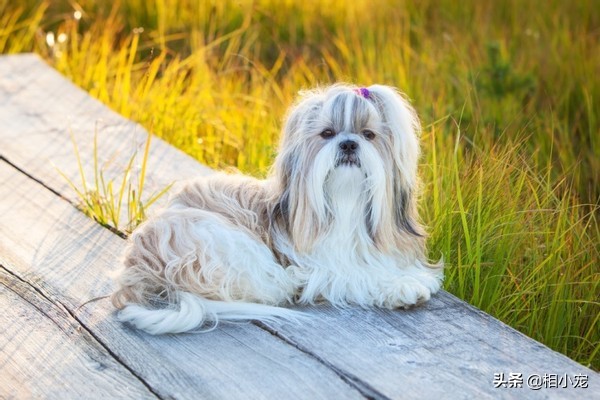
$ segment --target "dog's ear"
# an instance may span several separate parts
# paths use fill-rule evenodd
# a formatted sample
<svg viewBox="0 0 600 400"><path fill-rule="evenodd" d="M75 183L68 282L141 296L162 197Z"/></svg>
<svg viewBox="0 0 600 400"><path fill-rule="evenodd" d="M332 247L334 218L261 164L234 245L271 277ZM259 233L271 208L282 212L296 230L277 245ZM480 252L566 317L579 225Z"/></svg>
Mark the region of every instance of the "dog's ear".
<svg viewBox="0 0 600 400"><path fill-rule="evenodd" d="M414 109L404 97L397 91L389 86L377 85L373 85L368 88L370 98L373 102L383 120L384 126L391 135L395 165L398 170L403 187L413 187L417 182L417 169L420 152L419 138L421 131L420 122Z"/></svg>
<svg viewBox="0 0 600 400"><path fill-rule="evenodd" d="M307 155L307 147L304 142L306 133L311 130L310 124L314 122L323 104L323 96L321 91L302 92L299 99L290 109L284 123L278 153L270 173L270 177L275 186L276 197L271 214L272 223L276 224L276 229L284 229L294 244L297 251L305 251L310 249L315 241L326 228L324 217L325 211L316 207L310 196L306 175L312 168L313 157Z"/></svg>
<svg viewBox="0 0 600 400"><path fill-rule="evenodd" d="M381 85L373 85L368 87L370 99L376 107L379 114L383 121L384 128L389 138L388 144L393 164L388 178L388 182L393 193L391 197L394 221L396 230L407 233L415 237L422 237L424 233L418 219L416 203L416 195L418 191L419 182L417 174L418 162L420 154L419 138L421 129L419 120L413 108L403 96L393 88Z"/></svg>
<svg viewBox="0 0 600 400"><path fill-rule="evenodd" d="M295 102L289 109L285 117L283 125L282 133L279 145L279 150L295 147L301 139L301 135L307 130L305 125L315 121L313 117L322 107L324 99L323 91L319 89L311 90L301 91Z"/></svg>

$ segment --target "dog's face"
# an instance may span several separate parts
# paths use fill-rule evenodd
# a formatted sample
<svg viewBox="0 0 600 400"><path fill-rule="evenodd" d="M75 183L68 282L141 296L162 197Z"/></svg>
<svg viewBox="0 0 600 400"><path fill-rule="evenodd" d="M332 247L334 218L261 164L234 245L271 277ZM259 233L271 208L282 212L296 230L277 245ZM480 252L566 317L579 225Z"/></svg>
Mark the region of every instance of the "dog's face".
<svg viewBox="0 0 600 400"><path fill-rule="evenodd" d="M336 168L364 168L365 158L379 147L379 151L385 150L380 147L385 145L386 137L383 133L383 122L374 105L365 98L347 90L341 90L336 93L331 93L316 104L308 109L306 113L297 111L295 123L300 125L286 130L291 142L307 153L304 158L318 164L313 167L323 169L327 173Z"/></svg>
<svg viewBox="0 0 600 400"><path fill-rule="evenodd" d="M309 251L316 240L329 232L333 220L343 217L336 215L335 201L351 198L359 206L353 209L353 218L364 223L371 244L384 251L414 246L411 237L420 237L420 230L416 218L413 196L417 182L416 170L419 154L418 135L419 125L415 113L405 100L392 88L376 85L360 90L350 86L336 85L326 89L305 93L290 112L285 125L279 153L272 172L280 185L281 197L279 212L297 251Z"/></svg>

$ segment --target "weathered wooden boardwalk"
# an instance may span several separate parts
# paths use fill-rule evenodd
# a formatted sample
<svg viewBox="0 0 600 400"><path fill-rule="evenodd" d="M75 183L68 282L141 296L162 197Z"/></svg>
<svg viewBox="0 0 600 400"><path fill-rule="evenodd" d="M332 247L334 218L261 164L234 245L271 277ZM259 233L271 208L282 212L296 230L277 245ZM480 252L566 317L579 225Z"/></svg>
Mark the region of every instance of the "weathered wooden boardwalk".
<svg viewBox="0 0 600 400"><path fill-rule="evenodd" d="M55 399L121 398L242 399L374 399L600 398L600 380L598 374L545 347L443 291L425 306L407 311L347 309L339 310L326 306L302 308L314 317L310 323L228 324L206 334L188 334L153 337L118 323L109 300L85 301L111 293L110 273L117 268L125 240L86 217L74 207L75 195L54 166L79 183L79 171L68 131L73 132L89 177L93 176L92 152L94 131L99 135L99 156L112 159L113 164L122 167L146 134L142 127L122 118L73 85L34 55L0 56L0 306L0 399L50 398ZM192 159L156 138L151 148L148 183L150 192L171 182L211 172ZM547 379L536 391L533 377L546 375ZM582 384L580 376L587 376L587 388L574 387ZM555 374L563 385L548 383Z"/></svg>

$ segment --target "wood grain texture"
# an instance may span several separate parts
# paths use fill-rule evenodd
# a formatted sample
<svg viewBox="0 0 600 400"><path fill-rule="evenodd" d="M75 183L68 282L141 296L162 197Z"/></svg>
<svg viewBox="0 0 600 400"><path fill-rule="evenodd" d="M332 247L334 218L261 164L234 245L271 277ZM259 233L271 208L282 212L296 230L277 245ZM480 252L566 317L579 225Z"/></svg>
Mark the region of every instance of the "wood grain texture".
<svg viewBox="0 0 600 400"><path fill-rule="evenodd" d="M343 375L355 378L362 384L368 384L367 390L374 390L378 396L390 398L450 398L454 399L493 398L600 398L600 380L598 374L537 342L443 291L424 306L403 311L347 309L339 310L327 305L299 308L315 317L310 325L293 326L272 324L266 325L271 332L291 344L319 358ZM525 383L523 389L493 388L494 373L503 373L507 378L511 372L521 373L525 378L533 374L588 375L590 388L586 389L549 389L537 391L528 389Z"/></svg>
<svg viewBox="0 0 600 400"><path fill-rule="evenodd" d="M107 273L117 268L123 240L94 224L50 192L39 192L40 186L5 166L0 172L0 192L12 194L0 200L0 261L51 299L57 299L106 346L163 396L202 398L224 397L265 398L351 398L359 395L374 398L600 398L600 382L597 374L523 335L445 292L438 293L428 305L407 311L336 309L326 306L303 308L314 316L313 322L304 325L270 324L258 327L250 325L225 325L208 334L153 337L136 332L115 322L110 305L104 300L79 307L84 301L110 292L111 286ZM76 177L77 167L68 135L68 120L75 121L80 129L74 129L87 170L91 167L90 158L94 123L100 119L107 122L100 153L110 158L137 128L68 83L33 55L0 57L0 154L62 196L72 197L72 192L48 164L50 160ZM206 173L206 169L171 147L155 140L149 170L150 180L157 188L174 180ZM494 373L546 374L583 373L589 376L589 389L494 389ZM125 148L123 161L131 154Z"/></svg>
<svg viewBox="0 0 600 400"><path fill-rule="evenodd" d="M105 170L105 178L120 177L130 158L137 151L138 159L131 179L136 182L144 146L148 133L142 126L124 118L90 96L56 71L45 64L36 54L23 54L0 57L0 154L18 167L71 200L77 200L75 193L57 170L61 171L72 181L81 187L80 174L70 134L71 132L79 149L84 172L90 183L94 183L93 152L94 135L97 134L99 165ZM148 170L164 172L153 174L146 179L145 198L161 190L172 182L211 173L210 169L154 136L151 145L151 155L148 161ZM157 204L167 200L165 195Z"/></svg>
<svg viewBox="0 0 600 400"><path fill-rule="evenodd" d="M77 398L87 398L91 392L98 398L157 398L154 394L136 377L114 358L65 308L46 299L31 286L20 280L0 266L0 354L0 399L11 399L49 398L54 399Z"/></svg>
<svg viewBox="0 0 600 400"><path fill-rule="evenodd" d="M32 287L47 300L61 305L124 365L130 369L162 398L212 399L235 398L261 399L280 398L308 399L361 398L360 394L324 365L264 330L250 323L223 325L209 333L154 337L127 327L116 321L113 308L106 299L84 304L87 300L109 294L113 289L108 275L118 267L124 241L110 231L99 226L69 204L4 162L0 162L0 265L16 277ZM32 372L25 358L9 357L15 368ZM60 361L62 353L51 353Z"/></svg>

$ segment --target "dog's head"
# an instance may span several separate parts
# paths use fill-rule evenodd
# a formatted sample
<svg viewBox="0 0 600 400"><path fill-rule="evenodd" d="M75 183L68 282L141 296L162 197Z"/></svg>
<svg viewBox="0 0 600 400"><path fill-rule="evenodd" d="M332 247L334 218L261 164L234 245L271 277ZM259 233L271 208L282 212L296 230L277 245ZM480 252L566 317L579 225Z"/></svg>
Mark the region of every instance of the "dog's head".
<svg viewBox="0 0 600 400"><path fill-rule="evenodd" d="M420 130L418 118L409 103L393 88L379 85L362 88L345 85L335 85L326 88L305 92L290 110L285 123L278 155L272 170L272 176L279 186L280 199L274 211L282 221L297 251L309 251L315 242L330 231L332 221L338 218L334 204L345 197L351 197L361 205L360 209L354 209L352 218L364 223L371 243L383 251L411 248L422 235L416 216L414 197L417 185L417 164L420 152L418 135ZM361 196L350 196L357 191Z"/></svg>

